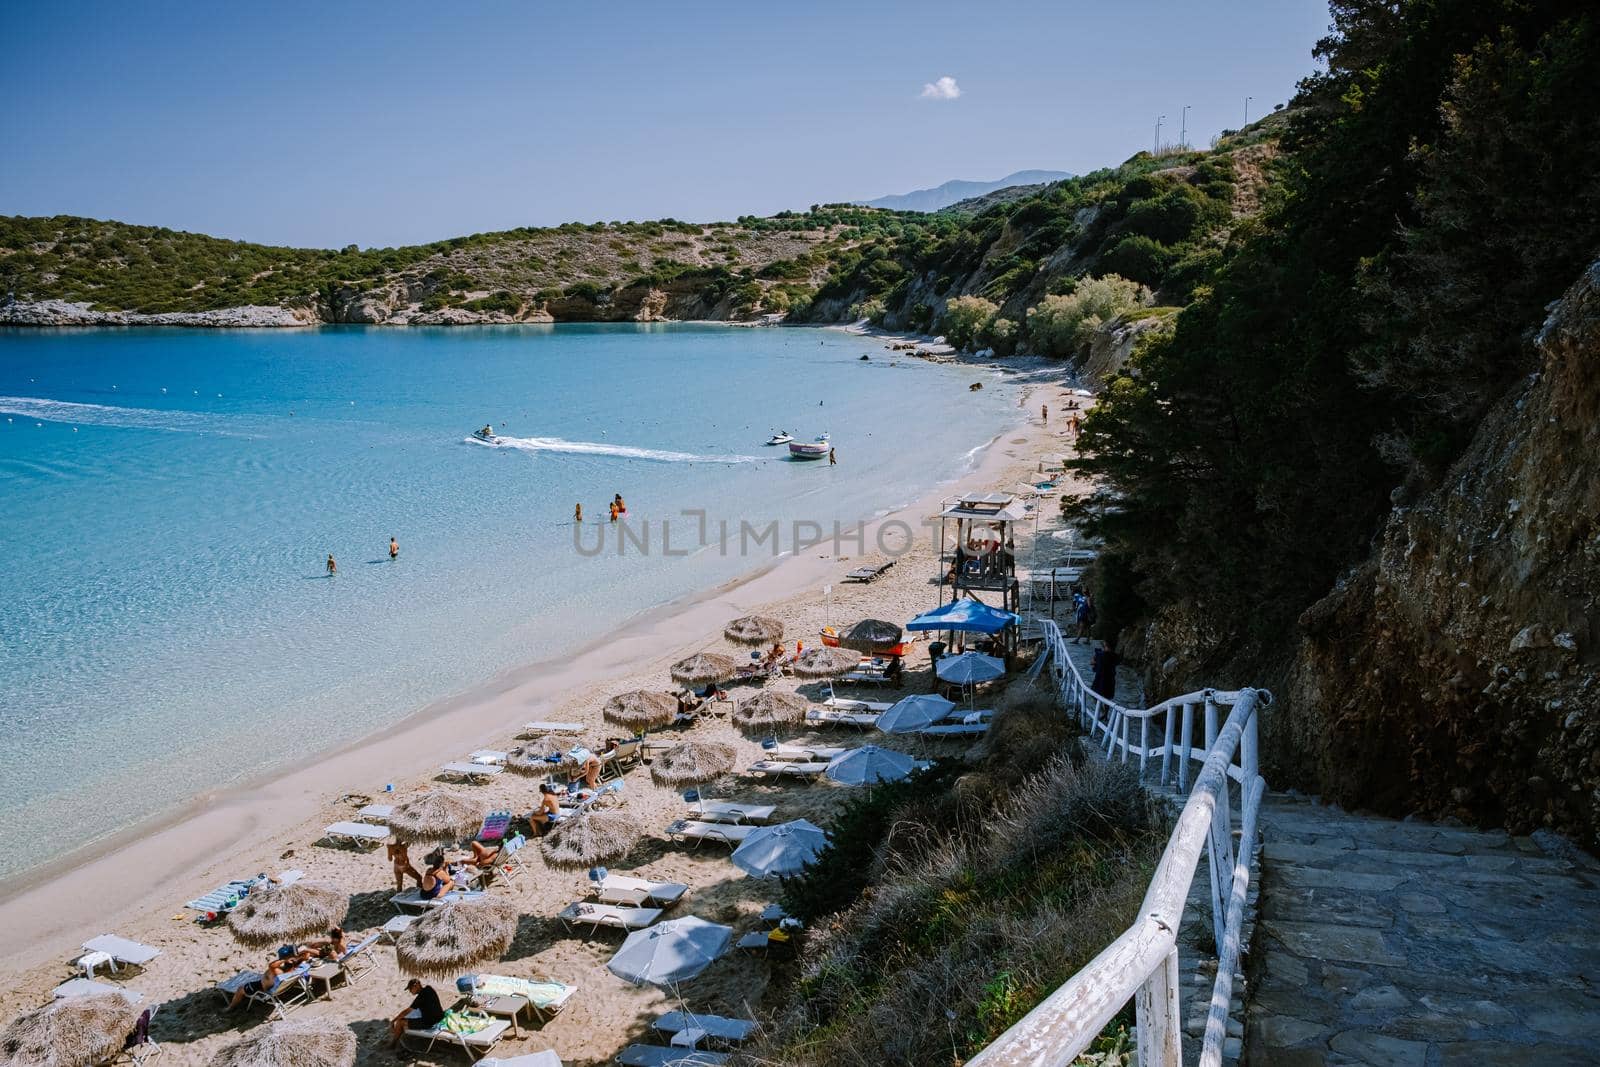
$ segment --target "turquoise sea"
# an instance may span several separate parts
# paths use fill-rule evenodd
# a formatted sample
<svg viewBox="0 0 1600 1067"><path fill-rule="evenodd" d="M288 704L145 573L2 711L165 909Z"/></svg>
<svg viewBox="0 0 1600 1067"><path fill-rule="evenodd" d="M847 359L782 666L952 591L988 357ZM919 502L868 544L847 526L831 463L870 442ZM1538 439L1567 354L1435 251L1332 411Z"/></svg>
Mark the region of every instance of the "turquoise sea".
<svg viewBox="0 0 1600 1067"><path fill-rule="evenodd" d="M771 550L580 554L570 525L575 502L602 525L613 493L624 495L632 523L674 518L674 551L695 524L678 513L703 507L711 522L855 521L904 503L962 472L1015 415L1016 394L994 375L892 356L877 343L834 331L679 325L215 331L162 329L0 331L0 737L0 874L12 873L171 809L187 798L353 740L514 667L573 650L640 612L761 566ZM806 438L830 431L840 464L790 462L763 443L776 427ZM487 421L507 440L491 448L468 437ZM339 561L337 578L323 573L329 552Z"/></svg>

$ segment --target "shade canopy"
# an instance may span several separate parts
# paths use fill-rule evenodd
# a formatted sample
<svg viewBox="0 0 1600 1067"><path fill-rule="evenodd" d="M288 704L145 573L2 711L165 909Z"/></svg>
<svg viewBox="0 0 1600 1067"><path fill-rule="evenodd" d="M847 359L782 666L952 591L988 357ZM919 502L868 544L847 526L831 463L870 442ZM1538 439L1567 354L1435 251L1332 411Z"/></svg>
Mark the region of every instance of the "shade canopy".
<svg viewBox="0 0 1600 1067"><path fill-rule="evenodd" d="M839 636L839 647L866 653L885 652L898 646L903 638L902 628L894 623L878 619L862 619Z"/></svg>
<svg viewBox="0 0 1600 1067"><path fill-rule="evenodd" d="M691 741L679 744L658 755L651 764L651 777L658 784L673 787L708 782L729 772L733 768L738 752L731 744L703 741Z"/></svg>
<svg viewBox="0 0 1600 1067"><path fill-rule="evenodd" d="M732 855L732 861L749 875L760 878L772 876L787 877L799 874L827 844L827 835L823 830L804 818L772 826L760 827L752 832Z"/></svg>
<svg viewBox="0 0 1600 1067"><path fill-rule="evenodd" d="M957 707L953 702L937 694L915 694L901 699L880 715L876 724L878 729L886 733L915 733L945 719Z"/></svg>
<svg viewBox="0 0 1600 1067"><path fill-rule="evenodd" d="M504 764L508 771L525 777L544 778L564 763L573 762L568 749L574 743L571 737L554 734L548 734L527 742L509 754Z"/></svg>
<svg viewBox="0 0 1600 1067"><path fill-rule="evenodd" d="M754 615L734 620L724 628L724 636L729 640L736 643L753 646L770 645L782 640L785 630L782 620L765 616Z"/></svg>
<svg viewBox="0 0 1600 1067"><path fill-rule="evenodd" d="M636 732L668 725L677 715L677 700L670 694L657 691L638 690L612 696L603 709L603 715L606 721Z"/></svg>
<svg viewBox="0 0 1600 1067"><path fill-rule="evenodd" d="M210 1062L210 1067L353 1067L357 1050L356 1036L349 1027L331 1020L299 1019L275 1022L224 1048Z"/></svg>
<svg viewBox="0 0 1600 1067"><path fill-rule="evenodd" d="M639 839L640 829L637 818L621 810L600 811L589 809L579 814L560 819L542 840L543 853L547 862L553 866L568 868L587 868L624 858Z"/></svg>
<svg viewBox="0 0 1600 1067"><path fill-rule="evenodd" d="M998 658L974 652L966 652L941 659L936 668L936 675L940 680L964 686L993 680L1001 677L1007 672L1004 663Z"/></svg>
<svg viewBox="0 0 1600 1067"><path fill-rule="evenodd" d="M671 666L670 677L678 684L690 687L697 687L725 682L735 677L742 665L738 660L724 654L701 651Z"/></svg>
<svg viewBox="0 0 1600 1067"><path fill-rule="evenodd" d="M399 841L408 844L437 844L453 842L476 833L481 826L486 809L483 803L453 792L440 790L423 793L395 806L387 821L390 829Z"/></svg>
<svg viewBox="0 0 1600 1067"><path fill-rule="evenodd" d="M430 909L411 923L396 939L396 958L402 972L421 977L451 978L480 964L500 959L508 950L516 934L519 910L509 901L498 897L474 895Z"/></svg>
<svg viewBox="0 0 1600 1067"><path fill-rule="evenodd" d="M798 724L803 721L810 702L797 694L775 690L767 690L741 702L731 716L732 723L738 728L748 730L769 730L777 726Z"/></svg>
<svg viewBox="0 0 1600 1067"><path fill-rule="evenodd" d="M606 966L612 973L634 985L650 984L670 988L695 977L726 952L732 939L732 927L714 924L694 916L686 916L631 933Z"/></svg>
<svg viewBox="0 0 1600 1067"><path fill-rule="evenodd" d="M907 624L907 629L917 631L944 630L995 634L1021 621L1021 617L1015 613L991 607L974 599L962 597L918 615Z"/></svg>
<svg viewBox="0 0 1600 1067"><path fill-rule="evenodd" d="M855 669L861 662L859 653L843 648L823 646L810 649L801 654L793 665L793 671L797 676L817 678L841 676Z"/></svg>
<svg viewBox="0 0 1600 1067"><path fill-rule="evenodd" d="M31 1067L91 1067L109 1059L123 1048L125 1040L137 1023L142 1010L119 990L53 1000L50 1004L19 1016L0 1033L0 1063Z"/></svg>
<svg viewBox="0 0 1600 1067"><path fill-rule="evenodd" d="M297 881L291 884L254 889L228 914L228 927L237 941L252 947L295 942L303 937L327 931L342 919L349 905L346 894L330 885L315 882Z"/></svg>
<svg viewBox="0 0 1600 1067"><path fill-rule="evenodd" d="M827 777L844 785L868 785L888 781L897 781L910 775L915 765L914 759L908 754L870 744L848 750L830 760L826 772Z"/></svg>

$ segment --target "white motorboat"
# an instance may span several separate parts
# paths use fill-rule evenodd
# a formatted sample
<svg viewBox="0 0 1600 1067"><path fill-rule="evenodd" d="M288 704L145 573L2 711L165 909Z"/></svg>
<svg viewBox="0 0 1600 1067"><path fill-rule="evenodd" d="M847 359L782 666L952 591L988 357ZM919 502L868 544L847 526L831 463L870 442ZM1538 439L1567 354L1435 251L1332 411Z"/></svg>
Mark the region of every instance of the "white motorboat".
<svg viewBox="0 0 1600 1067"><path fill-rule="evenodd" d="M769 446L774 446L787 444L793 441L793 437L785 431L780 430L771 437L766 443Z"/></svg>
<svg viewBox="0 0 1600 1067"><path fill-rule="evenodd" d="M811 442L790 441L788 445L791 457L798 459L815 460L826 458L832 448L829 434L824 433Z"/></svg>

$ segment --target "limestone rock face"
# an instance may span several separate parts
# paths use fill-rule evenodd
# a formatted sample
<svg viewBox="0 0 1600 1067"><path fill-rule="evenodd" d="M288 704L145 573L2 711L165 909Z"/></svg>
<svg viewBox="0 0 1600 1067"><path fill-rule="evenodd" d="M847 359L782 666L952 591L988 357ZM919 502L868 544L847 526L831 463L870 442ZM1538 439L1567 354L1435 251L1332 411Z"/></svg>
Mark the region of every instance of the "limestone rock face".
<svg viewBox="0 0 1600 1067"><path fill-rule="evenodd" d="M1136 344L1143 335L1154 330L1170 329L1174 319L1167 317L1138 317L1139 312L1134 312L1125 317L1119 316L1103 324L1093 335L1088 354L1079 370L1079 379L1088 388L1097 389L1121 372L1134 350Z"/></svg>
<svg viewBox="0 0 1600 1067"><path fill-rule="evenodd" d="M316 312L309 308L291 308L275 306L245 306L198 312L143 313L128 311L97 311L89 303L58 300L32 302L0 302L0 324L28 326L173 326L203 328L230 327L294 327L314 325L319 321Z"/></svg>
<svg viewBox="0 0 1600 1067"><path fill-rule="evenodd" d="M1369 561L1300 619L1304 637L1268 734L1267 754L1295 778L1319 779L1325 793L1348 805L1454 815L1523 832L1549 826L1595 846L1600 825L1600 265L1597 261L1552 309L1536 340L1540 368L1498 404L1439 488L1395 507Z"/></svg>

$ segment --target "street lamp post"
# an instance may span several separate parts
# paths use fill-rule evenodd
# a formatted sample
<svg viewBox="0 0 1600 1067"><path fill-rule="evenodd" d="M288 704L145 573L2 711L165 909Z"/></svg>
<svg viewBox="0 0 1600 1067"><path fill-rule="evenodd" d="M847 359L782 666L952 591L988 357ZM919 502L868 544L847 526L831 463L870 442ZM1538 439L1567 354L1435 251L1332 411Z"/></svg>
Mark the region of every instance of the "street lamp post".
<svg viewBox="0 0 1600 1067"><path fill-rule="evenodd" d="M1250 104L1254 97L1250 96L1247 96L1245 102L1244 125L1248 125L1248 118Z"/></svg>
<svg viewBox="0 0 1600 1067"><path fill-rule="evenodd" d="M1155 129L1154 154L1159 155L1160 149L1160 135L1161 127L1166 116L1162 115L1157 118Z"/></svg>
<svg viewBox="0 0 1600 1067"><path fill-rule="evenodd" d="M1184 149L1187 150L1186 129L1186 120L1187 112L1191 106L1186 105L1182 108L1181 119L1181 128L1179 146Z"/></svg>

